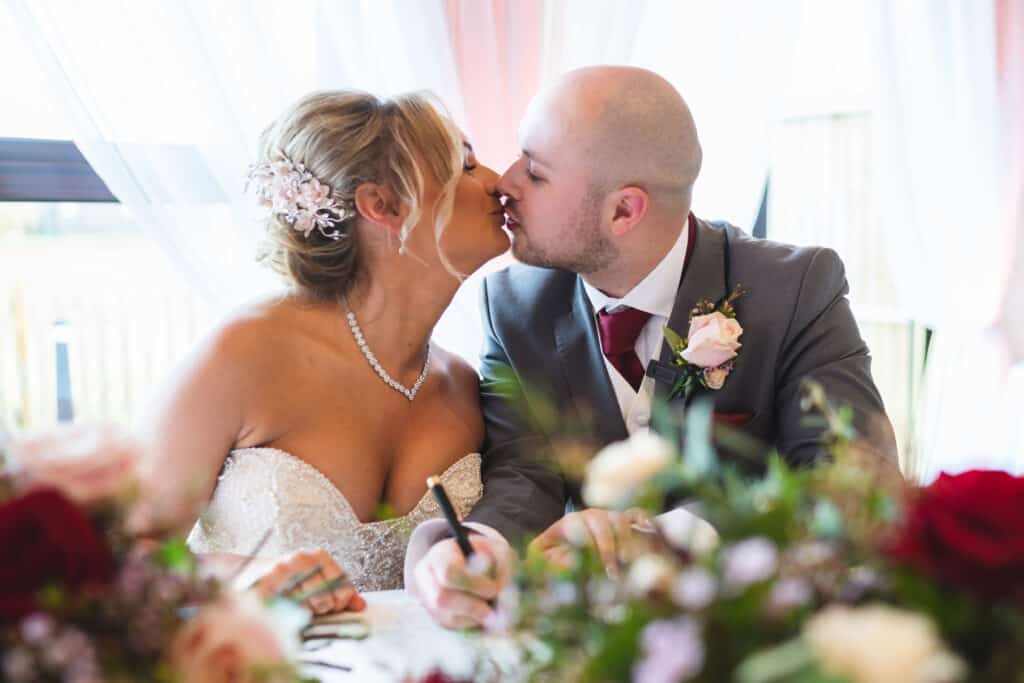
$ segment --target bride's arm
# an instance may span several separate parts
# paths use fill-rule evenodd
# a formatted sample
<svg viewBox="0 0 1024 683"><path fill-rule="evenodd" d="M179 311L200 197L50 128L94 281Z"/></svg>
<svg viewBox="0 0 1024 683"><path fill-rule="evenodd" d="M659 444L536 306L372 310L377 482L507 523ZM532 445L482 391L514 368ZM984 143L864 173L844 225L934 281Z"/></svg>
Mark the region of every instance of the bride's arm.
<svg viewBox="0 0 1024 683"><path fill-rule="evenodd" d="M147 452L142 467L142 493L137 525L142 533L188 529L209 498L225 458L244 432L253 397L267 371L266 365L274 354L267 346L257 322L250 320L236 320L222 327L202 341L161 390L137 429Z"/></svg>

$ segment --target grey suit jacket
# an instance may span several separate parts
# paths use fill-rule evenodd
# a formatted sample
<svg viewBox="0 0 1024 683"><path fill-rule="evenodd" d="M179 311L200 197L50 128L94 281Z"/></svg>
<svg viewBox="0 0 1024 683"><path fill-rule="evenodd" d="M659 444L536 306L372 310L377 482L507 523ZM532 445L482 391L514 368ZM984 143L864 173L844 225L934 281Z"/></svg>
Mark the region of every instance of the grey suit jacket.
<svg viewBox="0 0 1024 683"><path fill-rule="evenodd" d="M813 247L802 248L754 238L729 224L714 224L695 219L692 250L681 280L668 326L685 337L691 309L699 299L720 300L739 282L750 292L736 303L737 319L743 327L741 359L720 390L712 392L716 413L769 446L774 446L793 465L811 464L821 456L821 429L806 425L800 406L800 381L809 377L821 382L832 400L853 406L859 431L883 453L895 459L895 439L870 372L870 356L845 299L848 289L842 262L833 250ZM484 494L467 519L491 525L512 541L541 531L563 515L566 503L579 493L553 469L547 456L552 433L550 416L545 417L543 402L571 420L589 424L598 446L627 438L627 431L603 359L591 305L578 274L517 264L486 277L481 293L485 340L481 366L481 398L486 427L483 467ZM507 368L534 393L526 397L526 416L513 399ZM672 354L664 343L660 360L668 363ZM659 379L658 392L664 396L669 388Z"/></svg>

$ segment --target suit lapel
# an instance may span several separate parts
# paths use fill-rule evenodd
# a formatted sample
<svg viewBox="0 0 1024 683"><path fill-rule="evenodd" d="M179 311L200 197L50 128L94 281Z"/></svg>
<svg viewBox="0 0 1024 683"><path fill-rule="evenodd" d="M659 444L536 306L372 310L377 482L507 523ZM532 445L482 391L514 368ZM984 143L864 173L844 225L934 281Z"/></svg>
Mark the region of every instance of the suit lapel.
<svg viewBox="0 0 1024 683"><path fill-rule="evenodd" d="M699 300L706 299L716 302L726 295L725 270L725 254L726 242L723 230L696 218L691 214L690 222L693 227L691 234L692 246L684 267L674 306L667 326L684 338L688 335L690 312ZM671 390L671 383L659 379L656 384L655 395L663 401ZM660 357L660 363L670 364L674 355L667 342L663 342Z"/></svg>
<svg viewBox="0 0 1024 683"><path fill-rule="evenodd" d="M577 275L569 309L554 320L554 332L557 352L565 375L570 399L577 415L587 424L592 424L594 432L603 445L625 439L628 435L615 393L610 381L602 352L591 304Z"/></svg>

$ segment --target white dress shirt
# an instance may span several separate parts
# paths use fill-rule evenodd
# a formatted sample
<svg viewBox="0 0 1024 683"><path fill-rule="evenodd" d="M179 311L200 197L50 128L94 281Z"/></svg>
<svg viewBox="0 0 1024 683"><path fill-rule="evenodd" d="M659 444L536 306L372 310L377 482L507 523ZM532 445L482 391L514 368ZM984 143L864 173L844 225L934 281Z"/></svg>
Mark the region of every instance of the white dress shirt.
<svg viewBox="0 0 1024 683"><path fill-rule="evenodd" d="M606 308L610 313L620 306L629 306L652 314L638 336L635 349L644 368L653 359L659 356L663 337L663 327L667 324L674 306L687 251L689 230L685 223L678 239L654 269L621 299L613 299L584 281L584 288L593 308L595 319L598 311ZM629 435L648 427L655 383L653 378L644 376L639 391L635 389L605 357L605 363ZM405 588L412 593L417 593L412 577L416 563L437 541L448 536L447 525L443 519L432 519L421 523L414 531L407 546L405 562ZM499 542L506 542L498 531L484 524L469 522L466 526ZM687 512L674 511L659 516L660 520L671 515L693 517ZM682 335L687 330L676 330Z"/></svg>
<svg viewBox="0 0 1024 683"><path fill-rule="evenodd" d="M663 339L663 329L667 324L674 306L687 251L689 232L685 224L678 239L654 269L632 289L618 300L608 296L583 280L584 288L592 306L596 323L597 313L603 310L613 313L623 306L638 309L652 315L641 330L634 348L642 365L646 368L650 361L659 357ZM644 376L638 392L609 361L605 356L605 364L629 435L648 427L655 384L654 378ZM685 337L687 330L676 330L680 335Z"/></svg>

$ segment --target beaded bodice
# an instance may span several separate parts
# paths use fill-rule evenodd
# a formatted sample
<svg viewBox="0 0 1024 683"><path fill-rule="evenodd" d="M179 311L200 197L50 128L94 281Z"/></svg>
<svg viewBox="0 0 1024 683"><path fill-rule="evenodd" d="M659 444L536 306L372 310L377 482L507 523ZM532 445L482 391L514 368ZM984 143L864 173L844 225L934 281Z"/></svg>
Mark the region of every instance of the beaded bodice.
<svg viewBox="0 0 1024 683"><path fill-rule="evenodd" d="M301 550L324 549L337 561L360 591L388 590L402 587L405 549L412 530L423 520L442 516L434 498L427 491L413 509L403 516L374 522L361 522L348 501L323 473L308 463L281 450L270 448L248 448L232 451L219 478L210 503L189 534L188 545L197 553L250 554L268 528L274 530L259 556L276 559ZM469 454L451 465L440 477L459 517L465 516L482 495L479 454Z"/></svg>

